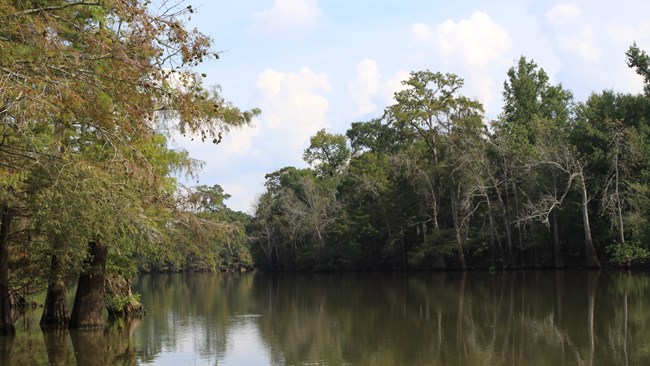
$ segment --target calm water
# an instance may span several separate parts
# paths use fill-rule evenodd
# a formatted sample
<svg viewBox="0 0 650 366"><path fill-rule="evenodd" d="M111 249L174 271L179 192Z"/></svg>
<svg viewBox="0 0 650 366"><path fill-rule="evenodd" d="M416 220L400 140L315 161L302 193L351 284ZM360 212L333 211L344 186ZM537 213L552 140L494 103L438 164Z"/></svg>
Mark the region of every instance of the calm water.
<svg viewBox="0 0 650 366"><path fill-rule="evenodd" d="M0 365L87 365L126 364L157 365L594 365L650 365L650 275L643 273L631 274L584 272L526 272L489 274L479 273L296 275L245 274L241 275L212 274L143 276L133 284L148 310L147 318L127 323L114 323L102 331L68 332L42 332L38 326L39 311L33 311L17 320L18 334L13 340L0 339Z"/></svg>

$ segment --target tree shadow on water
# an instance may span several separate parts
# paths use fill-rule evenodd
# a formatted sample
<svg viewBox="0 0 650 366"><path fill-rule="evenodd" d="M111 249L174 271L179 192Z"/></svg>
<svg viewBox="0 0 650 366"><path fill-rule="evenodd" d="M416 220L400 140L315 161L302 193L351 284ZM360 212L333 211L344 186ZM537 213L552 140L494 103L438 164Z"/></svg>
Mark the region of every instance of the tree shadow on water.
<svg viewBox="0 0 650 366"><path fill-rule="evenodd" d="M69 330L76 361L78 365L137 365L137 351L132 336L135 329L141 321L140 319L113 319L105 329L87 329ZM52 364L54 358L50 358L50 364Z"/></svg>
<svg viewBox="0 0 650 366"><path fill-rule="evenodd" d="M48 362L49 365L66 365L71 363L70 356L68 353L69 348L68 346L69 340L68 336L69 332L66 328L60 328L48 329L44 328L42 331L46 349Z"/></svg>

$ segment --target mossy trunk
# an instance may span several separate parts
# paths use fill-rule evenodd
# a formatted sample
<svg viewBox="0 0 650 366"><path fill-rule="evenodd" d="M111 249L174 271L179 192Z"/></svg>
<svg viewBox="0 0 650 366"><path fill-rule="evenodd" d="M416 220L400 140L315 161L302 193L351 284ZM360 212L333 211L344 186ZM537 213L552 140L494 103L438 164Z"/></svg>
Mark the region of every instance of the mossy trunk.
<svg viewBox="0 0 650 366"><path fill-rule="evenodd" d="M89 242L87 264L87 270L80 274L71 317L69 325L70 329L89 328L103 327L104 294L105 275L108 250L107 246L97 241Z"/></svg>
<svg viewBox="0 0 650 366"><path fill-rule="evenodd" d="M120 275L110 275L112 276L107 276L105 284L106 288L106 307L110 316L117 317L135 317L140 316L144 313L143 305L136 299L131 290L131 281Z"/></svg>

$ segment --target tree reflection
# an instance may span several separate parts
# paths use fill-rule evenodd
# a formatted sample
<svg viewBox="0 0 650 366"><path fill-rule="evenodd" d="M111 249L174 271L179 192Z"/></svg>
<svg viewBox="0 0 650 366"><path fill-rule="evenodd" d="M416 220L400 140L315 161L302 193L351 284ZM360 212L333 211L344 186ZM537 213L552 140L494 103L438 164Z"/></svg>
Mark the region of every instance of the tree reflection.
<svg viewBox="0 0 650 366"><path fill-rule="evenodd" d="M113 322L107 329L91 331L50 330L36 333L28 320L17 322L17 335L13 338L0 338L0 364L118 364L129 365L162 362L177 354L191 354L194 359L232 365L237 361L228 356L238 345L248 352L264 352L264 364L389 365L641 365L650 364L650 314L646 308L650 295L650 275L638 274L567 271L548 272L377 274L307 274L183 275L145 276L138 281L138 288L149 315L143 320Z"/></svg>
<svg viewBox="0 0 650 366"><path fill-rule="evenodd" d="M261 313L260 331L272 354L274 362L296 364L312 362L324 364L385 365L411 364L428 365L510 365L514 364L541 365L605 365L626 363L628 349L626 321L620 320L621 351L612 352L600 345L610 313L615 310L627 317L626 295L619 297L620 307L597 292L601 275L597 272L554 273L534 272L489 275L482 274L384 275L309 275L268 275L256 277L253 286L254 307ZM643 290L646 294L650 289L647 285ZM640 360L649 361L647 354ZM610 330L610 338L616 333Z"/></svg>
<svg viewBox="0 0 650 366"><path fill-rule="evenodd" d="M53 328L49 329L42 329L43 336L47 353L48 365L63 365L70 364L68 357L68 330L64 328Z"/></svg>
<svg viewBox="0 0 650 366"><path fill-rule="evenodd" d="M138 319L114 319L106 329L84 329L70 330L69 332L72 343L77 364L80 365L137 365L137 354L133 337L133 333L142 320Z"/></svg>
<svg viewBox="0 0 650 366"><path fill-rule="evenodd" d="M228 333L232 318L239 314L249 314L251 290L253 275L231 274L164 274L142 276L134 285L134 289L141 294L141 301L148 310L148 314L137 333L140 340L139 354L143 362L155 362L157 356L163 352L187 352L183 343L190 334L193 340L190 346L196 354L206 357L213 357L225 354L227 346Z"/></svg>

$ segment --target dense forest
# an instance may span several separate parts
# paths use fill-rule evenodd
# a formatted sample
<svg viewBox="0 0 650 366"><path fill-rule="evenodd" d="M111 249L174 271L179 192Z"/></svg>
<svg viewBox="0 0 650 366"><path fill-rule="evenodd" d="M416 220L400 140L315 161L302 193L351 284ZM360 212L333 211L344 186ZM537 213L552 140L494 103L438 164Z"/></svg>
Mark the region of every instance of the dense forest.
<svg viewBox="0 0 650 366"><path fill-rule="evenodd" d="M311 169L287 167L266 175L266 191L260 195L253 217L226 207L227 194L219 185L186 187L177 180L184 175L195 178L202 165L184 151L169 148L169 140L180 133L218 145L230 130L250 124L261 111L240 109L224 99L218 87L206 85L196 67L205 60L219 58L207 36L185 25L186 18L196 10L190 6L166 3L154 11L149 1L0 0L0 333L14 333L12 310L29 294L46 291L42 326L81 328L101 326L103 308L116 315L139 310L137 299L130 291L129 281L137 272L242 270L247 269L324 271L329 270L488 269L587 267L643 265L650 255L650 122L650 58L634 44L627 53L627 63L645 79L646 94L594 93L585 102L577 102L563 85L552 85L543 69L523 56L508 72L503 88L504 108L496 121L487 121L480 103L462 95L463 80L456 75L425 71L413 72L391 106L373 120L353 123L345 135L318 131L303 154ZM73 309L66 308L66 291L71 284L77 285Z"/></svg>
<svg viewBox="0 0 650 366"><path fill-rule="evenodd" d="M273 270L318 270L501 269L621 266L642 265L648 259L650 246L650 58L634 44L626 54L628 64L645 80L645 94L624 94L608 90L593 94L584 102L575 101L570 90L550 82L549 77L534 61L522 57L508 70L503 87L503 110L495 121L487 121L481 103L462 94L463 79L456 75L427 71L412 72L404 83L407 88L395 94L395 104L385 108L383 115L369 121L352 123L344 135L318 131L303 154L309 169L287 167L266 175L266 191L260 196L251 230L253 256L257 267Z"/></svg>

